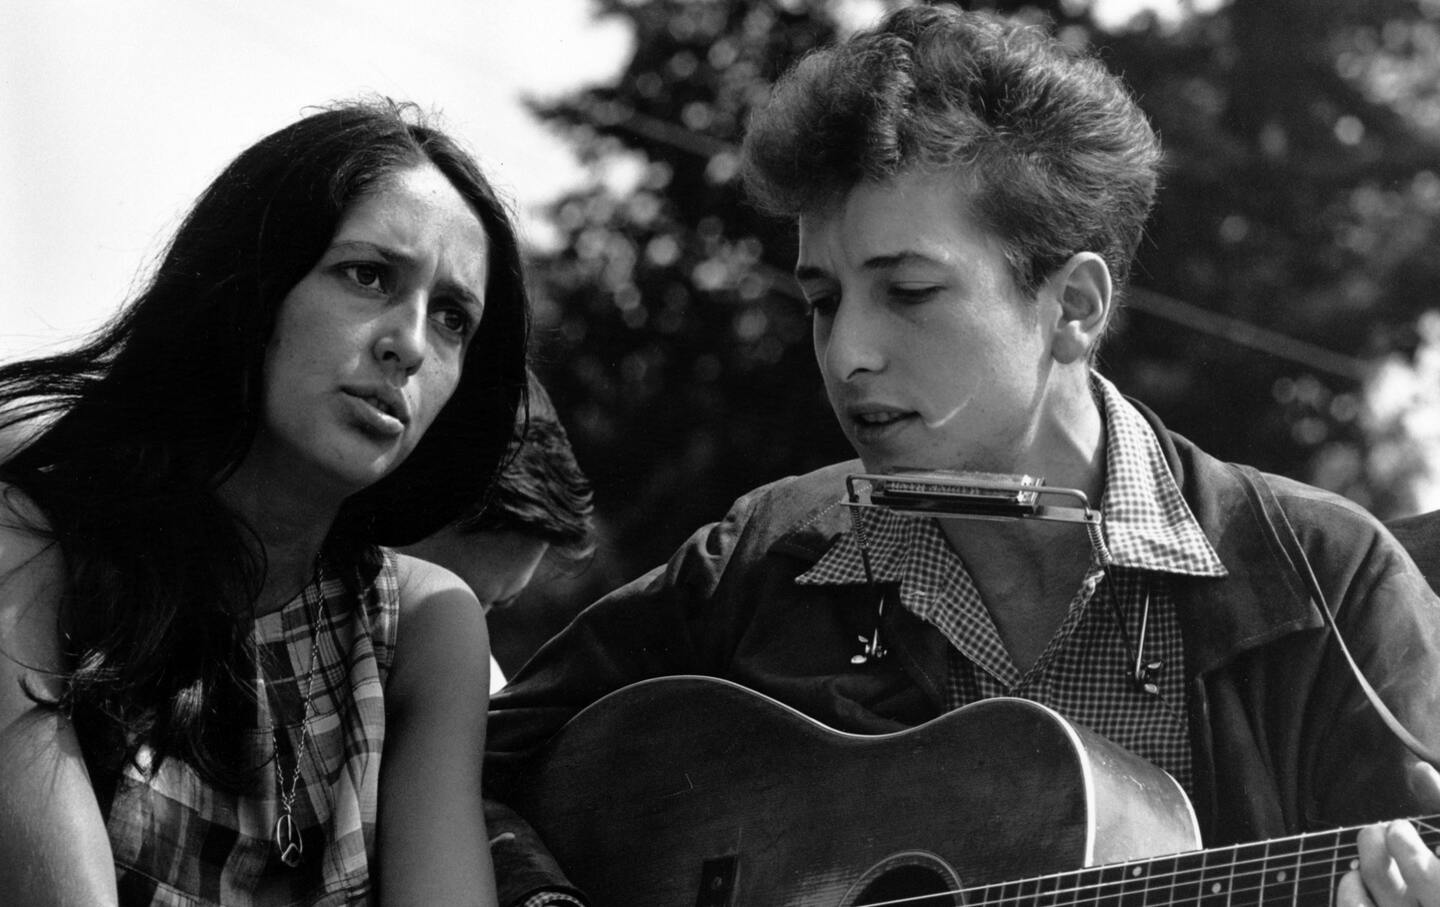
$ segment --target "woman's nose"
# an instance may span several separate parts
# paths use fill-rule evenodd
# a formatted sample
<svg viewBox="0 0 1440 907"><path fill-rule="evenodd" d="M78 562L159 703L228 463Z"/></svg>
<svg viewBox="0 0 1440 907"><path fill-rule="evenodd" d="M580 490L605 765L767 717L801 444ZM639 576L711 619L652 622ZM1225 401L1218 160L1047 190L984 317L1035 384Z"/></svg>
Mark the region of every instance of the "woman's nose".
<svg viewBox="0 0 1440 907"><path fill-rule="evenodd" d="M413 374L423 362L427 351L426 304L422 294L415 293L402 300L396 300L387 315L375 346L376 356L383 362L393 364L406 374Z"/></svg>

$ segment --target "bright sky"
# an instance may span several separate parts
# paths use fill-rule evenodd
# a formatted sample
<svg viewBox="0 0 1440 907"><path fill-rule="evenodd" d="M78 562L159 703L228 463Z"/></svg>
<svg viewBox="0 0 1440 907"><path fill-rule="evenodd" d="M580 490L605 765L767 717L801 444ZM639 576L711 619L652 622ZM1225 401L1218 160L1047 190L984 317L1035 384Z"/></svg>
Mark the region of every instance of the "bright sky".
<svg viewBox="0 0 1440 907"><path fill-rule="evenodd" d="M376 91L440 110L445 124L478 154L488 173L522 213L522 228L531 239L543 239L543 221L531 212L582 175L565 145L551 136L518 104L521 91L546 96L613 77L627 56L631 38L621 24L592 20L587 0L212 0L130 0L115 2L0 0L0 258L11 272L0 288L0 362L54 348L99 324L123 302L198 193L245 146L305 113L305 106Z"/></svg>
<svg viewBox="0 0 1440 907"><path fill-rule="evenodd" d="M102 322L128 297L196 195L245 146L303 114L306 106L376 91L438 109L451 130L469 144L521 214L522 232L534 242L548 239L538 207L581 179L581 172L565 144L547 132L518 102L522 92L544 97L612 78L628 56L631 38L622 24L593 20L587 0L127 0L0 0L0 255L7 277L0 287L0 362L62 346ZM1171 15L1189 3L1211 8L1221 0L1101 0L1110 19L1145 3ZM851 0L857 14L878 3Z"/></svg>

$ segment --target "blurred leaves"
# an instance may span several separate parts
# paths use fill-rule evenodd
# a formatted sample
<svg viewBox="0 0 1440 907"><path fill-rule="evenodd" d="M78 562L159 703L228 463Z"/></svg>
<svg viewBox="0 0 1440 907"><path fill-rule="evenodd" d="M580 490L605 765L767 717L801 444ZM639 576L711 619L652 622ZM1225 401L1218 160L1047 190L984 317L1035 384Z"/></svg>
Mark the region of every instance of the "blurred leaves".
<svg viewBox="0 0 1440 907"><path fill-rule="evenodd" d="M1393 405L1396 375L1409 371L1412 388L1435 387L1437 292L1440 281L1440 0L1238 0L1173 23L1148 14L1109 32L1097 27L1084 0L971 4L1053 22L1066 41L1093 46L1133 89L1166 143L1167 161L1158 207L1140 251L1133 304L1102 358L1102 369L1171 424L1219 456L1331 485L1386 514L1412 510L1437 451L1415 442ZM689 533L750 487L851 455L828 410L810 349L809 328L788 276L794 253L792 227L763 217L745 203L736 180L736 151L746 117L776 76L806 50L834 39L857 12L896 4L786 0L598 0L597 15L623 17L638 35L635 54L615 83L531 103L537 113L569 139L595 179L553 207L563 246L536 261L538 363L596 488L609 551L590 579L599 590L659 562ZM1286 347L1285 337L1327 352L1346 367L1328 369ZM1415 390L1406 405L1440 418L1440 402ZM1226 323L1256 326L1263 342L1236 343ZM1147 299L1181 305L1193 315L1180 322Z"/></svg>
<svg viewBox="0 0 1440 907"><path fill-rule="evenodd" d="M618 82L534 107L574 142L582 159L595 165L595 183L558 202L553 213L566 241L561 249L538 263L538 368L561 408L582 464L595 482L613 564L596 586L632 575L662 558L703 521L719 517L738 494L764 481L849 455L829 410L810 353L808 321L788 281L794 246L790 226L760 215L743 203L737 180L737 149L746 116L784 64L835 35L819 3L672 2L598 3L601 14L627 16L638 33L637 53Z"/></svg>

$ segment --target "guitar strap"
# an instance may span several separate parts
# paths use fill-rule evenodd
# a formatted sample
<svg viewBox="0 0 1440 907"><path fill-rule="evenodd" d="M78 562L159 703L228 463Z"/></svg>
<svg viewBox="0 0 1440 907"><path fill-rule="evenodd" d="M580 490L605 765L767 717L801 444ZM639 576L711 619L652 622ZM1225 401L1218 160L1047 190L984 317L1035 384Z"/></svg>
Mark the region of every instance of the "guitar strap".
<svg viewBox="0 0 1440 907"><path fill-rule="evenodd" d="M1440 767L1440 755L1417 738L1404 726L1383 701L1367 679L1347 646L1316 577L1293 528L1267 480L1260 472L1248 466L1235 464L1250 500L1267 517L1264 521L1296 574L1304 584L1330 630L1336 645L1362 690L1382 720L1405 746L1417 757Z"/></svg>

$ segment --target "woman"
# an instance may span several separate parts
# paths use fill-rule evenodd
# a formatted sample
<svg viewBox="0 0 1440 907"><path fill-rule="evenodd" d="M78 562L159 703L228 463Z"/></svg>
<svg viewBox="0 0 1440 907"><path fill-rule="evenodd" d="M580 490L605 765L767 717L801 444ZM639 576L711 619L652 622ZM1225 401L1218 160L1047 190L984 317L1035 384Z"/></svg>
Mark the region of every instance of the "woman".
<svg viewBox="0 0 1440 907"><path fill-rule="evenodd" d="M387 103L345 105L310 116L267 137L237 158L196 202L143 294L93 341L71 353L0 367L0 429L25 439L0 467L0 891L6 904L493 904L494 894L479 791L489 641L474 597L452 574L377 546L410 542L448 523L484 491L503 458L524 389L528 314L515 234L503 206L470 157L409 108Z"/></svg>

